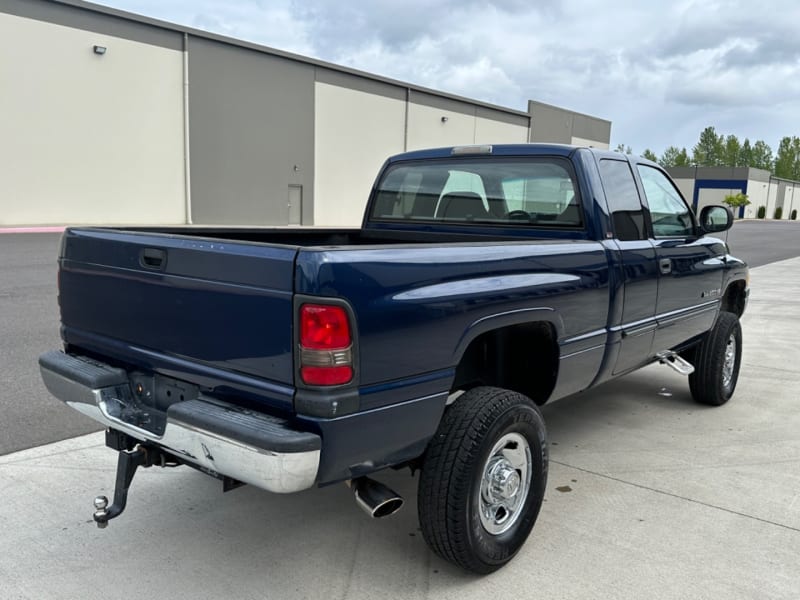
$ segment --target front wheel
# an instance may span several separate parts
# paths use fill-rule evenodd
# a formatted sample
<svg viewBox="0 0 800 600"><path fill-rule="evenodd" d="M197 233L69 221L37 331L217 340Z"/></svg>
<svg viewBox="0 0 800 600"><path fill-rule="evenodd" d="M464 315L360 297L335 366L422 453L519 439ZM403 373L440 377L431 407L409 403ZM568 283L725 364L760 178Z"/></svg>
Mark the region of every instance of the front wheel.
<svg viewBox="0 0 800 600"><path fill-rule="evenodd" d="M689 376L690 390L695 400L700 403L717 406L725 404L733 394L738 378L741 360L742 338L740 322L736 315L728 312L720 312L716 323L703 341L696 349L694 356L695 372Z"/></svg>
<svg viewBox="0 0 800 600"><path fill-rule="evenodd" d="M512 391L490 387L479 387L466 392L447 411L425 454L418 492L418 512L423 537L431 549L441 557L470 571L485 574L497 570L513 558L526 540L537 518L544 496L548 463L545 426L539 409L529 398Z"/></svg>

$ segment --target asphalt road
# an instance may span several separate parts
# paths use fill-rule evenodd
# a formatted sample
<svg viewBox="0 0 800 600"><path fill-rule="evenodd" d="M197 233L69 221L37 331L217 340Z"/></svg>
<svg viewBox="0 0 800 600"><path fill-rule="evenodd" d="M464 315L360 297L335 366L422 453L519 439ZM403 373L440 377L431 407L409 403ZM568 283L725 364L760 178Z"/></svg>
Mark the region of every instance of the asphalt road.
<svg viewBox="0 0 800 600"><path fill-rule="evenodd" d="M94 422L70 409L50 396L40 381L37 365L37 355L47 350L60 347L58 314L56 296L56 263L60 234L0 234L0 364L0 455L98 430ZM789 258L800 256L800 222L741 221L729 232L728 240L732 253L745 260L753 267Z"/></svg>
<svg viewBox="0 0 800 600"><path fill-rule="evenodd" d="M756 267L783 260L800 256L800 221L786 221L745 220L737 221L732 229L728 233L727 240L732 254L746 261L750 267Z"/></svg>
<svg viewBox="0 0 800 600"><path fill-rule="evenodd" d="M43 351L60 347L56 262L61 234L1 234L0 240L0 350L0 455L97 430L95 423L51 397L39 378L37 358Z"/></svg>

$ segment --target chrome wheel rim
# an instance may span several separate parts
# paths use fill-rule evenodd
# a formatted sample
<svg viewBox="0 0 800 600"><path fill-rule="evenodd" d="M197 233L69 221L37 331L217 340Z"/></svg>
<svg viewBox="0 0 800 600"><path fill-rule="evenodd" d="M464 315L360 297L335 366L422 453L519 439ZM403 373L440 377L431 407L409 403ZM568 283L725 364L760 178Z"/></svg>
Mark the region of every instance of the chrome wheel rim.
<svg viewBox="0 0 800 600"><path fill-rule="evenodd" d="M737 347L735 336L731 334L725 348L725 354L722 372L722 381L723 385L727 390L731 387L736 359Z"/></svg>
<svg viewBox="0 0 800 600"><path fill-rule="evenodd" d="M519 518L529 492L532 474L531 448L526 439L518 433L507 433L495 443L482 470L478 501L481 522L483 527L489 534L498 535L508 531Z"/></svg>

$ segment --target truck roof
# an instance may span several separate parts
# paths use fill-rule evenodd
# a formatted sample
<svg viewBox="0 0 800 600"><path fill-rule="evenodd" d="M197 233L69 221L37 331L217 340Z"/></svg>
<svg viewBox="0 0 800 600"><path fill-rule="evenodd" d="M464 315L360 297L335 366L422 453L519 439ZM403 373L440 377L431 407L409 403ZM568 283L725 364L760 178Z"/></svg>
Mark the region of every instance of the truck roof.
<svg viewBox="0 0 800 600"><path fill-rule="evenodd" d="M435 158L444 158L456 155L484 155L488 154L497 155L540 155L545 154L552 155L567 156L581 146L558 144L528 143L530 144L507 144L463 145L411 151L395 155L389 158L389 162Z"/></svg>
<svg viewBox="0 0 800 600"><path fill-rule="evenodd" d="M406 152L389 157L387 161L388 164L401 161L442 158L447 158L455 156L480 156L484 155L507 156L532 156L543 155L568 157L578 149L585 149L600 157L627 158L627 155L607 149L594 148L589 146L549 143L526 143L524 144L483 144L452 146L418 150ZM636 156L637 161L644 162L651 162Z"/></svg>

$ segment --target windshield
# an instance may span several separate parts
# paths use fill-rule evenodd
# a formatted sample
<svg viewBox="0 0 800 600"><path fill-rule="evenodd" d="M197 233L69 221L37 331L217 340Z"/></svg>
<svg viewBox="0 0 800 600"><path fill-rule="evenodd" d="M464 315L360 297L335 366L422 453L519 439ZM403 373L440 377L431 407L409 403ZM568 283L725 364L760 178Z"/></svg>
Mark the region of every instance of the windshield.
<svg viewBox="0 0 800 600"><path fill-rule="evenodd" d="M409 221L506 224L547 226L572 228L583 226L574 178L568 161L558 158L536 158L516 159L492 158L484 159L456 159L397 164L389 168L380 181L370 217L372 221Z"/></svg>

